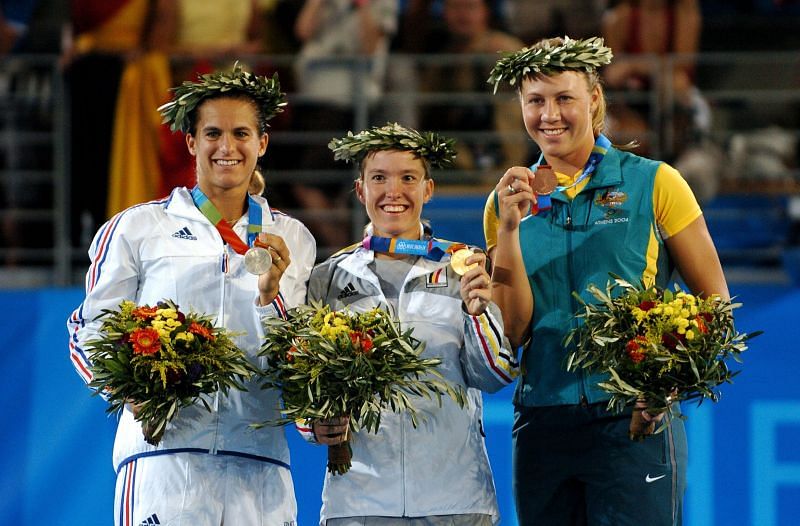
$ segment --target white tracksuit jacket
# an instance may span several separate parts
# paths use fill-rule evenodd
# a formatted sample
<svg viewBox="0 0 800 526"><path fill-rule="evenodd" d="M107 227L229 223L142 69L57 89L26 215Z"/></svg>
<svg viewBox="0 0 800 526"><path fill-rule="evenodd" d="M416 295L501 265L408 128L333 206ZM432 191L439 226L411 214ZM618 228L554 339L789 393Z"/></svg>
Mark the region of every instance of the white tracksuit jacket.
<svg viewBox="0 0 800 526"><path fill-rule="evenodd" d="M263 231L282 236L290 250L291 263L281 280L279 297L267 307L256 307L257 277L248 273L243 266L243 257L224 244L218 231L196 207L187 188L176 188L168 198L131 207L112 218L97 232L89 251L91 265L86 276L86 298L68 319L70 358L81 377L88 382L92 378L88 366L92 357L85 352L85 342L97 337L100 323L93 320L105 309L116 309L123 299L151 305L165 298L174 300L184 312L193 311L214 317L217 325L239 333L233 340L253 358L258 351L263 337L261 316L277 316L305 300L307 280L315 259L316 245L310 232L298 221L271 209L262 197L254 197L262 208ZM113 462L116 470L131 460L154 454L167 454L176 450L235 455L289 467L289 452L283 428L268 426L255 431L247 427L252 423L278 417L279 393L273 390L262 390L255 381L245 393L232 388L227 396L215 395L208 400L214 410L210 412L199 404L183 409L169 425L159 446L151 446L144 441L140 425L129 410L122 411L114 445ZM245 215L233 228L244 240L248 221Z"/></svg>
<svg viewBox="0 0 800 526"><path fill-rule="evenodd" d="M448 382L469 388L469 406L462 409L448 397L444 397L441 409L436 402L412 395L415 407L423 411L427 420L414 429L408 416L387 411L382 414L378 434L359 431L350 438L353 452L352 469L344 475L326 475L320 525L330 518L354 516L397 516L416 517L457 514L488 514L499 520L494 483L483 439L481 391L493 392L512 382L518 373L518 363L505 337L499 311L493 303L482 316L471 316L462 309L459 277L449 265L449 255L439 262L419 258L408 274L399 296L397 316L403 329L413 328L413 336L426 342L423 356L441 358L440 371ZM359 312L378 306L390 310L376 276L369 267L375 253L358 245L335 255L313 269L309 283L308 300L323 300L335 309L347 308ZM313 442L311 430L297 426L305 438Z"/></svg>

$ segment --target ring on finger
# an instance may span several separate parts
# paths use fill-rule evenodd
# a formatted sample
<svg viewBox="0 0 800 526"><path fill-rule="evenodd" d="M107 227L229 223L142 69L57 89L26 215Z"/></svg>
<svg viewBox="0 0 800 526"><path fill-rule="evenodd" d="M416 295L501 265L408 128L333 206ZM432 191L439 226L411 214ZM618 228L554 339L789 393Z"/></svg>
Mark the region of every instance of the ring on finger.
<svg viewBox="0 0 800 526"><path fill-rule="evenodd" d="M507 187L507 191L509 195L512 195L516 193L516 190L511 183Z"/></svg>

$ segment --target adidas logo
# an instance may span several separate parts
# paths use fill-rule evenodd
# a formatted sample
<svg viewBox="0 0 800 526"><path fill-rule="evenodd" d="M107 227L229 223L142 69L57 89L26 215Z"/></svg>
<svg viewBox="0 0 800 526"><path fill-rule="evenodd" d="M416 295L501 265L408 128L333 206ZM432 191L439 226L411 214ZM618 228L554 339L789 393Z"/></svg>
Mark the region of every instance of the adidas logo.
<svg viewBox="0 0 800 526"><path fill-rule="evenodd" d="M157 525L161 524L156 514L155 513L151 515L151 516L139 523L139 526L146 526Z"/></svg>
<svg viewBox="0 0 800 526"><path fill-rule="evenodd" d="M188 227L184 227L176 232L172 234L172 237L189 240L197 240L196 236L192 234Z"/></svg>
<svg viewBox="0 0 800 526"><path fill-rule="evenodd" d="M350 282L341 291L337 297L338 300L342 300L346 298L358 295L358 293L353 284Z"/></svg>

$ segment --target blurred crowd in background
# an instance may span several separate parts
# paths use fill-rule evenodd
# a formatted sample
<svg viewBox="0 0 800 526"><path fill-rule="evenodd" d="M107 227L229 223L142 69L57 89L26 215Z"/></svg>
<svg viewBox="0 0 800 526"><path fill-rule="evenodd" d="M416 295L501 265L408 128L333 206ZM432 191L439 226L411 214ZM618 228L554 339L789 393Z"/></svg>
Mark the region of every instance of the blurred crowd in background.
<svg viewBox="0 0 800 526"><path fill-rule="evenodd" d="M531 164L538 154L520 126L519 105L512 91L493 94L485 79L499 52L515 50L548 36L603 36L617 58L602 74L609 97L609 134L616 144L638 138L638 154L664 159L680 170L704 205L728 194L749 193L762 211L788 219L781 243L800 244L800 183L797 148L800 126L800 63L788 50L800 51L800 0L272 0L0 0L0 205L2 223L0 250L5 267L52 264L53 247L68 251L67 259L80 263L93 233L110 215L132 204L166 195L174 185L193 185L192 165L182 138L161 125L155 108L169 99L168 87L238 60L261 74L277 72L291 104L272 124L269 154L262 160L271 205L296 214L309 226L321 246L320 259L352 241L359 227L351 214L352 173L334 161L326 146L329 139L348 130L395 120L407 126L451 133L459 139L459 156L451 175L438 177L437 185L457 192L486 193L508 166ZM714 55L714 62L702 63L704 55Z"/></svg>

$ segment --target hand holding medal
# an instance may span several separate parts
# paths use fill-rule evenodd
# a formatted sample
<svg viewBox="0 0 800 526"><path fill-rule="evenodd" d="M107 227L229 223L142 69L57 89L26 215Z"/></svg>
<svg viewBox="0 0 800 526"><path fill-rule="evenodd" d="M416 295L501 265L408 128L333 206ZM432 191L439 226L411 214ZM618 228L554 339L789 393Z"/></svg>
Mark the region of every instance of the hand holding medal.
<svg viewBox="0 0 800 526"><path fill-rule="evenodd" d="M522 218L526 216L531 208L537 202L531 186L534 176L530 169L522 166L516 166L508 169L501 178L495 189L497 198L498 212L501 224L509 231L517 228Z"/></svg>
<svg viewBox="0 0 800 526"><path fill-rule="evenodd" d="M265 233L259 233L252 246L245 255L245 265L248 271L258 275L259 301L260 305L266 305L273 301L278 294L280 279L291 262L289 252L283 239L277 235ZM251 262L248 267L248 255L250 255Z"/></svg>
<svg viewBox="0 0 800 526"><path fill-rule="evenodd" d="M483 314L491 301L490 282L490 277L486 269L486 255L481 251L474 251L466 246L454 251L451 255L450 265L456 273L462 276L460 283L460 292L467 312L474 316Z"/></svg>

